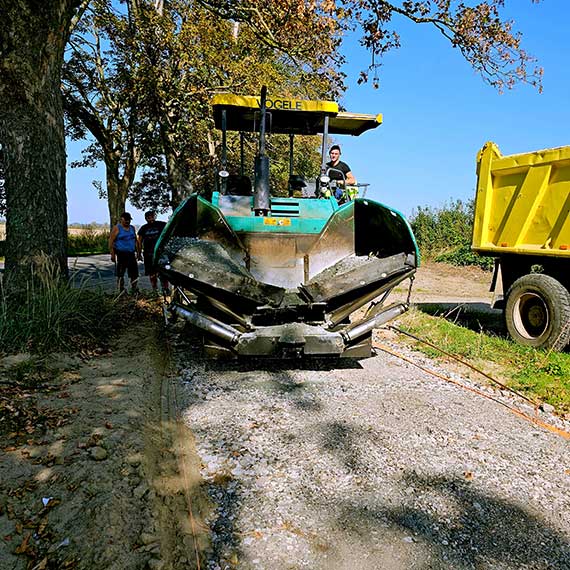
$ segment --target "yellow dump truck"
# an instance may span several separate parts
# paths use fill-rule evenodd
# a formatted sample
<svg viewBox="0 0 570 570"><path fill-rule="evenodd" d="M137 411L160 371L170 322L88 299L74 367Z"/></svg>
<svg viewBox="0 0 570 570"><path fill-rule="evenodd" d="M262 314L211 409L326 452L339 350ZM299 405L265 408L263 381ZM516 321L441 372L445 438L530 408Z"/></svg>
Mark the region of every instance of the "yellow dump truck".
<svg viewBox="0 0 570 570"><path fill-rule="evenodd" d="M491 288L494 293L494 306L504 309L506 327L511 337L520 343L536 347L561 350L570 343L570 146L505 156L494 143L488 142L477 155L477 186L472 248L475 252L497 258Z"/></svg>

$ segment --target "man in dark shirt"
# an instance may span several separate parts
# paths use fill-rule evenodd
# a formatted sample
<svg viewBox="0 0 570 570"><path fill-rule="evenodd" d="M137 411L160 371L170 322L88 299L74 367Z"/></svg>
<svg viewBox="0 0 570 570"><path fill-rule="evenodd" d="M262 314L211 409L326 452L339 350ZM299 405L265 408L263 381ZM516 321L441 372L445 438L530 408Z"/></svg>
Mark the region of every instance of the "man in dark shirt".
<svg viewBox="0 0 570 570"><path fill-rule="evenodd" d="M153 291L157 292L157 270L153 263L154 251L157 241L166 224L165 222L156 220L156 215L154 211L149 211L145 213L146 223L138 230L139 252L142 247L143 254L145 273L149 277ZM165 295L169 294L169 282L161 277L161 281L162 291Z"/></svg>
<svg viewBox="0 0 570 570"><path fill-rule="evenodd" d="M328 175L331 180L335 180L350 185L357 184L349 166L344 162L340 161L341 151L339 145L333 145L329 151L330 161L326 163L328 170Z"/></svg>

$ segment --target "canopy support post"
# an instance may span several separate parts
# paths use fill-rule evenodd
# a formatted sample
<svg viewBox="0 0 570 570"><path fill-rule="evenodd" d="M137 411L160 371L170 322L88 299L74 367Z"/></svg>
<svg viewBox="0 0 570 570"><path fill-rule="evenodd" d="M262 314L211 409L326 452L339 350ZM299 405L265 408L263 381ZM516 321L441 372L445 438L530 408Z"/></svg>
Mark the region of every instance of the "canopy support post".
<svg viewBox="0 0 570 570"><path fill-rule="evenodd" d="M227 189L227 113L226 109L223 109L221 116L222 143L222 171L225 174L219 178L221 178L221 194L225 196Z"/></svg>

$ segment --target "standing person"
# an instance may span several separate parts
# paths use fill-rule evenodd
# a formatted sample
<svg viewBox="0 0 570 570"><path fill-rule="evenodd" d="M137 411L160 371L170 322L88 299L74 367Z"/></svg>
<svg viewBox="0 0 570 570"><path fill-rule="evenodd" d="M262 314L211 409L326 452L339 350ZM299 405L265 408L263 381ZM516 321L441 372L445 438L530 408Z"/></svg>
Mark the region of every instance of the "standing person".
<svg viewBox="0 0 570 570"><path fill-rule="evenodd" d="M157 292L157 271L153 261L155 246L160 235L166 224L165 222L156 220L156 215L154 211L149 211L145 213L146 223L138 230L138 251L143 251L145 274L149 277L153 291ZM160 279L163 295L169 295L169 285L168 281L161 277Z"/></svg>
<svg viewBox="0 0 570 570"><path fill-rule="evenodd" d="M124 277L125 271L127 271L130 282L132 293L138 293L138 279L139 273L137 259L140 259L140 251L138 247L135 228L131 224L132 217L129 212L123 212L120 217L120 223L116 225L112 228L109 240L109 248L111 256L111 260L116 264L117 285L120 292L126 292Z"/></svg>
<svg viewBox="0 0 570 570"><path fill-rule="evenodd" d="M334 180L346 183L348 185L356 184L356 180L353 175L349 166L344 162L340 160L341 152L339 145L333 145L329 151L330 161L326 163L326 166L335 170L330 170L328 174L331 180Z"/></svg>

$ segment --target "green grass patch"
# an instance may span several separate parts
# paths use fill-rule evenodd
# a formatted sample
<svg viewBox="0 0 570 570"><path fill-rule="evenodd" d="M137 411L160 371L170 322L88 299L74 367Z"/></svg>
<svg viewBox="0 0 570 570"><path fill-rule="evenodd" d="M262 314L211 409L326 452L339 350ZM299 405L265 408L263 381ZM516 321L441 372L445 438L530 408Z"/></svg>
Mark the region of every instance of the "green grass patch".
<svg viewBox="0 0 570 570"><path fill-rule="evenodd" d="M523 346L506 339L461 327L441 317L430 316L412 309L400 320L400 328L428 341L444 350L461 358L510 387L532 399L551 404L561 413L570 413L570 354L542 351ZM404 336L401 338L432 358L444 360L449 359L436 350ZM484 377L480 376L481 381L489 382Z"/></svg>
<svg viewBox="0 0 570 570"><path fill-rule="evenodd" d="M68 256L88 255L108 253L109 249L108 244L109 237L107 232L100 232L88 229L79 234L70 234L68 237Z"/></svg>
<svg viewBox="0 0 570 570"><path fill-rule="evenodd" d="M103 232L90 229L84 229L81 234L68 234L68 256L75 256L101 254L108 253L109 249L108 244L109 236L108 232ZM0 240L0 259L5 257L5 240Z"/></svg>
<svg viewBox="0 0 570 570"><path fill-rule="evenodd" d="M56 351L80 350L92 346L98 346L107 341L113 328L113 322L118 319L119 308L115 299L99 290L92 288L85 282L78 287L72 287L69 282L58 278L57 271L46 266L39 270L25 291L9 295L0 287L0 346L2 352L32 352L41 354Z"/></svg>
<svg viewBox="0 0 570 570"><path fill-rule="evenodd" d="M494 264L494 258L492 257L482 256L471 250L470 242L456 247L450 250L440 253L434 257L434 261L448 263L457 266L476 266L489 271L493 270Z"/></svg>

